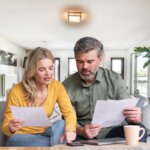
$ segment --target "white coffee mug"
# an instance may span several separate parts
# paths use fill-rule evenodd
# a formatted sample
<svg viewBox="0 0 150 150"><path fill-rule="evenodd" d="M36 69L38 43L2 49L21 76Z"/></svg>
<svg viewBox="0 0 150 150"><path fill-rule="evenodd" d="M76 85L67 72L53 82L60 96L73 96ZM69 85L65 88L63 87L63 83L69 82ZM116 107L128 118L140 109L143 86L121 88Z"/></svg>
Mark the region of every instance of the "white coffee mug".
<svg viewBox="0 0 150 150"><path fill-rule="evenodd" d="M128 145L132 145L133 146L138 145L138 141L143 137L145 133L145 129L144 128L140 128L140 126L138 125L125 125L124 128L125 138ZM142 131L142 134L139 136L140 131Z"/></svg>

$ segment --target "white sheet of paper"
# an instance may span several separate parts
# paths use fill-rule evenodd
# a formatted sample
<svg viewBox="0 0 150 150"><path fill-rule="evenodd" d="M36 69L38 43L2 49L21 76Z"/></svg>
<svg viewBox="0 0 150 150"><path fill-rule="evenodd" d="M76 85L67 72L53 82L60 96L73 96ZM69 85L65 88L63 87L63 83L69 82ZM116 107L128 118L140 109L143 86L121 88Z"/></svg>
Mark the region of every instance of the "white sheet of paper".
<svg viewBox="0 0 150 150"><path fill-rule="evenodd" d="M94 124L98 124L102 126L103 127L108 127L118 125L122 123L125 118L122 113L125 107L132 106L136 106L136 105L138 101L138 99L136 98L128 98L130 99L118 100L97 100L97 101L94 112L92 123Z"/></svg>
<svg viewBox="0 0 150 150"><path fill-rule="evenodd" d="M13 118L22 120L24 121L23 126L51 126L52 124L50 120L48 118L42 107L21 107L11 106L11 110L13 115Z"/></svg>

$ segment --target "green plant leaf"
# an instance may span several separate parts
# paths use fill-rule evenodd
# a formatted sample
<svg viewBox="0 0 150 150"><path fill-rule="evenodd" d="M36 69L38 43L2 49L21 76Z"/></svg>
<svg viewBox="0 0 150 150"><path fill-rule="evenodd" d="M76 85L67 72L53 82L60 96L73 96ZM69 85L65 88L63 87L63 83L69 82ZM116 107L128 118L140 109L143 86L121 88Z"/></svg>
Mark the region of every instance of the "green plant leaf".
<svg viewBox="0 0 150 150"><path fill-rule="evenodd" d="M143 68L148 67L146 66L150 65L150 47L135 47L134 50L137 54L137 56L140 56L142 54L144 58L148 58L148 61L145 62L143 66Z"/></svg>
<svg viewBox="0 0 150 150"><path fill-rule="evenodd" d="M148 61L144 63L143 68L146 68L149 64L150 66L150 60L148 60Z"/></svg>
<svg viewBox="0 0 150 150"><path fill-rule="evenodd" d="M135 47L134 51L139 53L148 52L146 53L150 52L150 47Z"/></svg>

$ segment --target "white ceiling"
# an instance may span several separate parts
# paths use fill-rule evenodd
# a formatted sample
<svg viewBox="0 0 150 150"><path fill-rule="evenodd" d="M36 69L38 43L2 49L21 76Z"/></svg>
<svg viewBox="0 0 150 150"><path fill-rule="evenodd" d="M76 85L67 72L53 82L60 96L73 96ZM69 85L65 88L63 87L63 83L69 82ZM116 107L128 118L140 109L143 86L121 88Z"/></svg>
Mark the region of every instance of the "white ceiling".
<svg viewBox="0 0 150 150"><path fill-rule="evenodd" d="M84 36L92 36L98 38L104 44L105 48L116 49L125 49L143 44L150 45L150 0L0 0L0 36L1 36L27 49L32 49L38 46L44 46L51 49L69 49L73 47L76 41L80 38ZM73 6L79 6L83 8L89 13L90 19L84 24L73 26L64 23L61 17L64 8Z"/></svg>

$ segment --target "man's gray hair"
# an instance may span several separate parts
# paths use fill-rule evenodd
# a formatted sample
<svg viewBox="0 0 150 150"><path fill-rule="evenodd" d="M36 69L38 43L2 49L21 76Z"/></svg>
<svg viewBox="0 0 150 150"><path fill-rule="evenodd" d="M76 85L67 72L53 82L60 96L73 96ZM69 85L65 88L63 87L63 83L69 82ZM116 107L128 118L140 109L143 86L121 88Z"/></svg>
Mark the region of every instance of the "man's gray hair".
<svg viewBox="0 0 150 150"><path fill-rule="evenodd" d="M104 52L103 48L103 44L98 40L92 37L84 37L80 39L76 42L74 49L74 51L75 57L77 53L87 53L87 52L92 50L96 50L98 57L101 56L103 56Z"/></svg>

